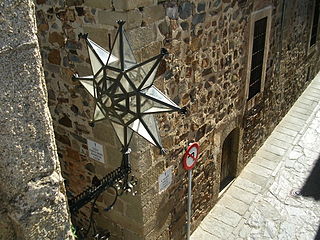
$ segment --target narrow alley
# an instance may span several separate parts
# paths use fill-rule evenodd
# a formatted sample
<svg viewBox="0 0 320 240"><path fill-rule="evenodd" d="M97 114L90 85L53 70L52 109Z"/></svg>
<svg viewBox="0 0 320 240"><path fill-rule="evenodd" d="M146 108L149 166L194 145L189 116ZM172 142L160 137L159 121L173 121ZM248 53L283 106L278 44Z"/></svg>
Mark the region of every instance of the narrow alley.
<svg viewBox="0 0 320 240"><path fill-rule="evenodd" d="M305 240L320 239L320 186L319 182L320 170L320 74L318 74L270 136L265 143L235 181L226 191L215 206L198 227L191 237L192 240L237 239L290 239Z"/></svg>

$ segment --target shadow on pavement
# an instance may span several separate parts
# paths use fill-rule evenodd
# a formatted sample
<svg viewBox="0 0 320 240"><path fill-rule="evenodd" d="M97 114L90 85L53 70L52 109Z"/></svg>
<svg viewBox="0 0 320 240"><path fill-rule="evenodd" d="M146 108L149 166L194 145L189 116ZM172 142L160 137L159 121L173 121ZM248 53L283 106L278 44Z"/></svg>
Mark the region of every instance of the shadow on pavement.
<svg viewBox="0 0 320 240"><path fill-rule="evenodd" d="M320 240L320 225L317 232L317 233L314 239L315 240Z"/></svg>
<svg viewBox="0 0 320 240"><path fill-rule="evenodd" d="M313 168L309 176L304 184L304 185L300 191L300 195L306 197L310 197L314 199L315 201L319 201L320 199L320 156L319 156L316 163ZM317 233L314 239L315 240L320 240L320 225L319 227Z"/></svg>
<svg viewBox="0 0 320 240"><path fill-rule="evenodd" d="M300 195L306 197L311 197L318 201L320 200L320 156L319 156L316 163L309 176L304 184L304 185L300 191Z"/></svg>

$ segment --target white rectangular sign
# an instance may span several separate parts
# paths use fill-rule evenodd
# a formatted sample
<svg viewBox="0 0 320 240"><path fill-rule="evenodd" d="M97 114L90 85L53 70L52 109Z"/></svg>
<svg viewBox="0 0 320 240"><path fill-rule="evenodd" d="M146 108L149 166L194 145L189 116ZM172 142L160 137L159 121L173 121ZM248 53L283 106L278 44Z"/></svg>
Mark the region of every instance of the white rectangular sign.
<svg viewBox="0 0 320 240"><path fill-rule="evenodd" d="M166 170L166 171L160 175L158 179L159 183L159 193L165 190L171 185L172 181L172 167L171 167L167 169Z"/></svg>
<svg viewBox="0 0 320 240"><path fill-rule="evenodd" d="M102 145L91 140L87 139L88 149L90 159L91 158L97 161L104 163L104 158L103 147Z"/></svg>

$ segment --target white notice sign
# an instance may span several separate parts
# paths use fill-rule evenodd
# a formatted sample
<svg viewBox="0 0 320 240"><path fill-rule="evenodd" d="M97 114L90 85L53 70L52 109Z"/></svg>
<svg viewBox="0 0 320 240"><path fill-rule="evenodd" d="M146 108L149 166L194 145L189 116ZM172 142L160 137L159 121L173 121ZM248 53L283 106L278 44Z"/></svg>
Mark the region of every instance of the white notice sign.
<svg viewBox="0 0 320 240"><path fill-rule="evenodd" d="M102 145L91 140L87 139L88 149L90 159L91 158L97 161L104 163L104 158L103 147Z"/></svg>
<svg viewBox="0 0 320 240"><path fill-rule="evenodd" d="M158 179L159 183L159 193L165 190L171 185L172 181L172 167L171 167L169 168L165 171L165 172L160 175Z"/></svg>

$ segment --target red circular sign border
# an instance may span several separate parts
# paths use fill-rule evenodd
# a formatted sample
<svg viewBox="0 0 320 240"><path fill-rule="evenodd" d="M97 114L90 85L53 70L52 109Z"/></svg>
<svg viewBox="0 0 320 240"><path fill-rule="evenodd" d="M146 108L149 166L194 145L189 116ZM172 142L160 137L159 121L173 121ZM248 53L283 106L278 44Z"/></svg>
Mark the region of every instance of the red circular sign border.
<svg viewBox="0 0 320 240"><path fill-rule="evenodd" d="M197 162L197 160L199 156L200 145L199 144L195 142L188 146L188 147L183 157L183 166L185 170L190 170L194 167ZM194 159L194 163L190 166L187 166L187 157L190 156L189 151L192 149L190 148L194 148L195 146L197 150L197 155Z"/></svg>

